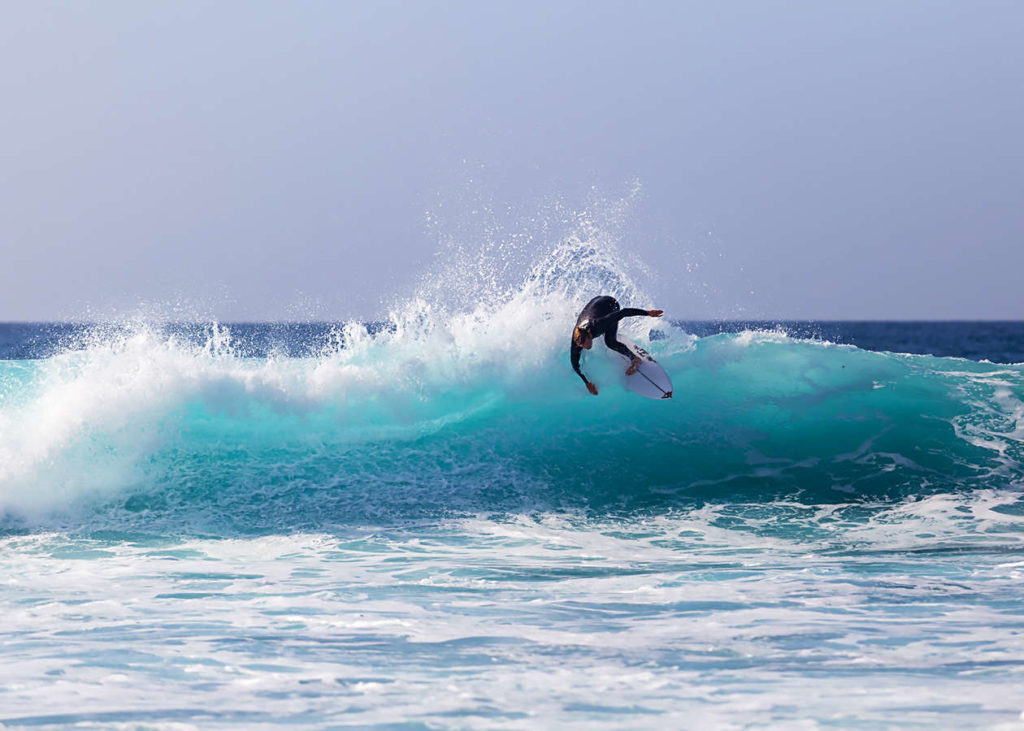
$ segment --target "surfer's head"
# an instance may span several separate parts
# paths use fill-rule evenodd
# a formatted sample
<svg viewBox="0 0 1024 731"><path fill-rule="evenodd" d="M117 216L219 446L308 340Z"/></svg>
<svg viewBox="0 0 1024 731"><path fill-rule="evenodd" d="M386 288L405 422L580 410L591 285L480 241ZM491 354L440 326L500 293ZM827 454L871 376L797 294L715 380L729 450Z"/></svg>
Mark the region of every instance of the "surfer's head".
<svg viewBox="0 0 1024 731"><path fill-rule="evenodd" d="M592 346L593 342L592 335L586 327L581 327L577 326L574 330L573 335L573 340L577 346L589 350Z"/></svg>

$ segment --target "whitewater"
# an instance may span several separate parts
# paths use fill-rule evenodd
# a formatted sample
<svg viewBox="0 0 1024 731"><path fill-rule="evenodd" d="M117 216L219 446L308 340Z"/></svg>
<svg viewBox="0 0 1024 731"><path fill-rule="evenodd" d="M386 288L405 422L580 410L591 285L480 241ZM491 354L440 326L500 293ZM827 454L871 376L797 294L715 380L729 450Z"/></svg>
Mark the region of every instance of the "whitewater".
<svg viewBox="0 0 1024 731"><path fill-rule="evenodd" d="M0 363L0 723L8 727L199 728L269 727L554 728L917 726L1021 728L1024 709L1024 365L864 349L772 328L695 336L673 316L624 320L623 332L649 350L673 377L672 401L642 400L621 387L621 363L598 344L583 363L602 395L591 397L567 363L570 329L581 306L595 294L613 294L626 306L658 308L610 242L575 235L528 262L515 278L487 278L494 267L456 263L372 324L359 321L292 330L138 320L77 328L44 326Z"/></svg>

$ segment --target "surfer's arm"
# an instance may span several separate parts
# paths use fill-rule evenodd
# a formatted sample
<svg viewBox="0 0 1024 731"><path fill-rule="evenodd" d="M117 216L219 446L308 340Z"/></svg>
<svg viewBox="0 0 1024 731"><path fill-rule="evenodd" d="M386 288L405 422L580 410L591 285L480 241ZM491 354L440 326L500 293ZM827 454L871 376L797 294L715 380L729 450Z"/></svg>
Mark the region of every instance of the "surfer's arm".
<svg viewBox="0 0 1024 731"><path fill-rule="evenodd" d="M626 317L644 316L661 317L664 311L658 310L645 310L637 308L625 308L611 313L591 323L591 330L598 332L606 332L606 342L610 348L613 342L619 321ZM610 333L612 340L607 339Z"/></svg>
<svg viewBox="0 0 1024 731"><path fill-rule="evenodd" d="M573 342L570 352L570 357L572 368L581 378L585 384L589 382L585 375L583 374L580 366L581 348L574 343Z"/></svg>
<svg viewBox="0 0 1024 731"><path fill-rule="evenodd" d="M580 358L582 349L574 343L571 345L570 357L573 370L580 376L587 388L593 395L597 395L597 387L585 377L580 367Z"/></svg>
<svg viewBox="0 0 1024 731"><path fill-rule="evenodd" d="M623 308L612 314L612 315L617 321L626 317L643 316L647 316L649 311L636 308Z"/></svg>
<svg viewBox="0 0 1024 731"><path fill-rule="evenodd" d="M623 308L609 316L612 317L617 321L626 317L641 316L661 317L664 311L660 310L645 310L637 308Z"/></svg>

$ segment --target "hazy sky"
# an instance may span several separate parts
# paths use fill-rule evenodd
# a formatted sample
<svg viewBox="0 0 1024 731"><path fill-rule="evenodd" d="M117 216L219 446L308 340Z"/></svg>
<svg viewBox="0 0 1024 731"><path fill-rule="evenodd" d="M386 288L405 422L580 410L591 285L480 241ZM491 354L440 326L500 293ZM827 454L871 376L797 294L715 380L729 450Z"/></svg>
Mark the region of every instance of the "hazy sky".
<svg viewBox="0 0 1024 731"><path fill-rule="evenodd" d="M593 2L314 2L0 1L0 320L78 318L150 305L231 319L373 316L390 296L408 289L446 236L467 236L504 210L507 221L550 209L553 200L582 209L594 195L620 199L638 180L643 190L631 210L626 245L661 273L651 290L673 317L914 318L1024 318L1024 2ZM426 214L440 206L446 212L428 226Z"/></svg>

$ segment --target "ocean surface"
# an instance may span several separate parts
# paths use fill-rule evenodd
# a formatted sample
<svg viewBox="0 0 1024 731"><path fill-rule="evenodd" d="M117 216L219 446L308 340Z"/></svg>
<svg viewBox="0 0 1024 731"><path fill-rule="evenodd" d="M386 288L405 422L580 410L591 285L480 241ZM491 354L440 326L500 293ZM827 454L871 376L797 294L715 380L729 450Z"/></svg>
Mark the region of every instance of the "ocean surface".
<svg viewBox="0 0 1024 731"><path fill-rule="evenodd" d="M619 364L599 342L583 364L602 392L593 398L568 366L569 326L590 295L610 292L630 306L659 305L615 277L568 286L549 267L496 304L429 305L413 299L373 323L250 324L124 322L98 325L8 324L0 326L0 719L6 727L167 728L466 728L1023 727L1024 670L1024 323L750 323L631 319L622 330L651 351L675 380L675 399L645 400L623 389Z"/></svg>

